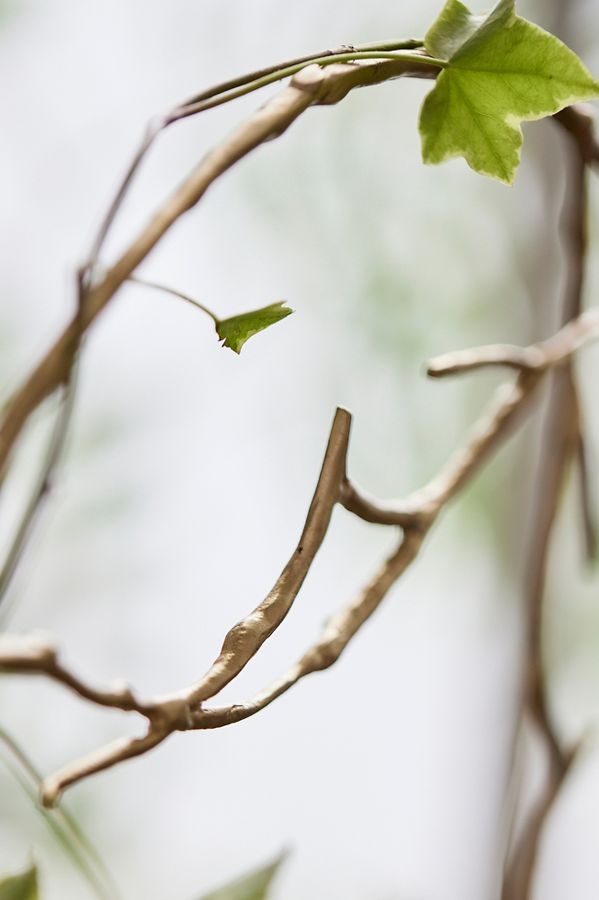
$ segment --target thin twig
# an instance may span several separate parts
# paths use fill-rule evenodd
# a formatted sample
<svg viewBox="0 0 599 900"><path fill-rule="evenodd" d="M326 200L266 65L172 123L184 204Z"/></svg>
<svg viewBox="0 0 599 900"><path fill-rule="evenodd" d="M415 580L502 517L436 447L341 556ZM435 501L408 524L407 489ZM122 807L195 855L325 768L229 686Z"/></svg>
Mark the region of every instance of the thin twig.
<svg viewBox="0 0 599 900"><path fill-rule="evenodd" d="M439 378L467 372L481 368L499 366L535 372L569 363L572 355L572 348L580 349L599 336L599 310L593 309L582 315L571 317L559 331L548 339L527 347L499 344L446 354L430 361L426 370L429 376Z"/></svg>
<svg viewBox="0 0 599 900"><path fill-rule="evenodd" d="M56 469L63 452L74 406L76 373L74 368L68 382L63 389L55 421L42 465L41 471L14 535L0 572L0 606L4 599L24 550L29 536L41 511L44 501L51 492L53 481L56 476Z"/></svg>
<svg viewBox="0 0 599 900"><path fill-rule="evenodd" d="M67 367L62 389L58 410L46 452L42 460L39 474L8 551L0 573L0 606L4 599L23 554L28 540L45 501L51 492L66 442L75 406L78 380L78 367L77 358L84 333L83 313L86 291L82 276L78 272L76 285L77 309L73 323L74 329L73 337L67 349ZM6 620L7 610L5 606L2 611L2 618ZM2 482L2 473L0 467L0 486Z"/></svg>
<svg viewBox="0 0 599 900"><path fill-rule="evenodd" d="M597 505L596 500L594 470L591 465L586 442L583 437L584 425L582 413L579 411L580 426L577 445L577 463L584 543L586 559L592 562L597 558L599 549L597 516L595 512Z"/></svg>
<svg viewBox="0 0 599 900"><path fill-rule="evenodd" d="M541 442L543 452L539 463L525 584L526 622L526 657L521 711L531 716L542 738L548 756L549 772L541 797L529 815L521 835L507 862L501 900L530 900L540 840L547 819L570 769L574 752L563 748L551 716L543 654L543 625L548 555L568 466L576 458L583 440L577 390L570 356L560 351L560 343L572 340L579 345L596 333L595 311L581 316L585 270L587 198L586 185L586 161L577 144L572 155L573 184L568 192L564 234L567 250L568 276L562 311L562 322L567 323L559 334L544 343L563 366L554 372ZM588 498L584 495L584 521L589 522Z"/></svg>
<svg viewBox="0 0 599 900"><path fill-rule="evenodd" d="M290 77L304 69L306 63L302 62L263 76L226 93L222 93L211 98L193 103L173 111L165 122L165 126L180 120L217 107ZM447 67L447 61L430 57L424 53L400 50L396 51L362 51L355 49L346 50L341 52L313 58L311 63L323 67L338 63L357 63L369 60L415 60L431 67L431 72L435 74L438 70Z"/></svg>
<svg viewBox="0 0 599 900"><path fill-rule="evenodd" d="M373 51L415 50L423 47L423 42L419 40L410 39L378 43L372 43L354 46L350 45L341 45L337 48L323 51L284 61L234 78L214 86L188 99L175 107L175 110L187 110L218 95L225 94L235 89L257 81L263 78L299 65L303 66L313 62L318 59L335 56L351 50L358 53Z"/></svg>

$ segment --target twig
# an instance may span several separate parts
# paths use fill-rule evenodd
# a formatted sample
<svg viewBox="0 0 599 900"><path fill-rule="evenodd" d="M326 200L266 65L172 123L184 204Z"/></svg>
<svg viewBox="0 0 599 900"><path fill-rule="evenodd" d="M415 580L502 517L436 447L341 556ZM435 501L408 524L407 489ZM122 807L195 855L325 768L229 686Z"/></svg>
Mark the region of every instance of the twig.
<svg viewBox="0 0 599 900"><path fill-rule="evenodd" d="M234 78L214 86L190 98L175 107L175 110L189 110L197 105L218 95L226 94L235 89L260 80L265 77L269 76L299 65L304 66L318 59L336 56L352 50L357 53L380 51L414 50L424 47L421 40L407 39L409 40L392 41L380 43L372 43L354 46L348 45L342 45L335 49L331 49L284 61Z"/></svg>
<svg viewBox="0 0 599 900"><path fill-rule="evenodd" d="M540 837L547 819L569 771L575 753L563 748L553 723L548 703L548 690L543 660L543 619L549 549L568 465L580 455L580 447L584 445L576 384L570 357L559 349L561 341L572 340L579 345L597 333L596 310L581 317L586 251L586 222L587 208L586 171L587 161L578 142L573 153L573 183L566 195L569 199L565 220L565 238L568 257L568 278L561 319L568 323L556 337L543 343L553 345L554 357L562 363L562 368L554 373L541 443L543 451L539 465L525 588L526 616L526 658L521 708L531 716L541 736L548 755L549 772L542 796L526 821L523 832L507 863L501 900L528 900L531 895ZM588 494L583 492L583 518L587 532L587 546L595 541ZM575 122L583 122L581 113L574 116Z"/></svg>
<svg viewBox="0 0 599 900"><path fill-rule="evenodd" d="M289 611L297 595L328 529L333 509L339 498L340 487L344 480L351 419L347 411L338 408L335 416L320 476L301 536L296 549L277 581L265 599L250 615L235 626L228 632L219 655L207 673L192 689L187 697L192 705L198 704L220 692L244 667L281 623Z"/></svg>
<svg viewBox="0 0 599 900"><path fill-rule="evenodd" d="M568 193L569 201L565 210L563 228L563 238L567 262L567 280L564 303L563 320L567 321L579 316L583 308L586 262L588 247L587 220L588 216L588 197L587 170L589 164L584 147L577 143L570 155L572 168ZM592 562L594 558L593 548L597 545L596 522L591 487L592 480L589 455L586 448L585 424L578 401L578 392L571 366L573 394L572 401L577 408L576 433L576 446L573 456L578 465L581 509L587 559ZM591 134L594 135L594 129L591 125Z"/></svg>
<svg viewBox="0 0 599 900"><path fill-rule="evenodd" d="M584 426L582 422L582 414L579 410L579 418L581 425L579 432L577 446L577 464L584 539L585 553L587 560L593 561L597 558L598 550L597 519L594 511L596 507L595 496L595 481L586 443L583 437Z"/></svg>
<svg viewBox="0 0 599 900"><path fill-rule="evenodd" d="M236 98L232 94L236 89L258 83L258 87L262 86L262 80L270 76L311 63L315 60L339 55L350 49L360 52L369 51L414 50L422 47L422 42L414 39L405 41L363 45L355 48L349 48L345 45L333 50L328 50L289 60L234 78L214 86L184 101L165 114L154 117L148 124L141 143L134 156L102 222L92 247L85 269L93 273L97 260L116 215L142 162L160 133L174 123ZM208 103L216 97L220 97L218 101Z"/></svg>
<svg viewBox="0 0 599 900"><path fill-rule="evenodd" d="M66 351L66 370L59 402L58 410L46 452L41 464L40 472L13 538L0 573L0 603L1 605L24 552L27 543L44 502L51 492L56 473L64 450L75 405L78 377L77 356L84 333L83 308L86 296L86 290L82 275L78 272L76 286L77 308L73 323L73 335ZM2 618L6 618L6 606L2 611ZM2 470L0 465L0 487L2 483Z"/></svg>
<svg viewBox="0 0 599 900"><path fill-rule="evenodd" d="M579 349L599 336L599 310L593 309L567 322L561 330L548 339L525 348L512 345L500 344L451 353L438 357L428 364L427 371L428 376L439 378L471 371L477 369L492 366L504 366L518 370L537 372L569 363L572 355L572 347Z"/></svg>
<svg viewBox="0 0 599 900"><path fill-rule="evenodd" d="M376 610L392 586L414 560L422 544L425 532L410 528L406 532L398 547L374 576L355 601L333 616L326 626L321 636L315 643L287 673L250 701L243 704L201 711L198 721L203 728L220 727L245 719L259 712L292 687L302 678L312 673L326 669L334 664L360 628Z"/></svg>
<svg viewBox="0 0 599 900"><path fill-rule="evenodd" d="M502 386L462 447L425 487L390 507L366 499L349 481L345 470L351 417L345 410L337 410L318 482L298 546L270 593L260 605L228 632L219 655L204 677L184 690L142 702L127 685L101 689L89 686L62 664L53 646L43 639L32 637L0 637L0 670L42 675L57 681L92 703L138 713L148 721L145 736L121 739L65 767L44 782L42 795L45 805L54 805L65 788L88 776L154 748L174 732L222 727L257 713L308 674L331 666L381 602L389 589L415 559L440 511L451 501L479 469L485 460L508 437L522 409L545 373L581 347L579 323L565 332L570 342L570 351L561 343L560 355L547 351L547 361L533 372L524 369L514 384ZM203 704L233 680L283 621L291 607L325 535L336 502L369 520L400 527L402 534L399 546L353 604L340 611L329 623L321 637L289 672L248 703L207 709ZM486 358L484 347L479 358Z"/></svg>
<svg viewBox="0 0 599 900"><path fill-rule="evenodd" d="M566 370L556 374L545 423L542 446L551 449L542 456L537 482L535 510L532 519L534 524L527 559L527 580L525 590L527 624L524 708L532 717L542 737L548 753L549 773L541 798L529 817L506 870L502 896L503 900L529 900L541 831L568 771L569 765L554 728L549 709L542 651L543 601L545 594L546 571L550 540L558 509L560 496L568 464L576 447L577 431L576 411L572 403L574 394L571 373Z"/></svg>
<svg viewBox="0 0 599 900"><path fill-rule="evenodd" d="M26 543L45 500L51 491L58 463L62 455L74 406L76 373L74 369L60 399L59 407L39 476L15 533L0 573L0 606L5 597L13 576L24 551Z"/></svg>
<svg viewBox="0 0 599 900"><path fill-rule="evenodd" d="M165 125L214 108L278 82L294 75L305 68L306 63L303 62L276 70L253 81L243 83L240 87L205 100L199 101L174 110L165 121ZM339 63L358 63L370 60L380 60L384 59L402 61L418 60L430 67L434 75L440 69L447 67L447 61L430 57L426 53L401 50L360 50L356 48L346 48L340 52L333 54L327 53L321 57L312 57L311 63L324 67Z"/></svg>
<svg viewBox="0 0 599 900"><path fill-rule="evenodd" d="M118 290L176 221L199 202L209 187L224 173L262 143L280 136L310 106L337 104L354 88L376 84L402 76L429 77L437 71L424 61L399 59L384 59L350 64L333 64L325 68L313 64L298 72L287 87L256 112L226 140L209 153L158 210L151 220L120 258L95 284L84 270L85 294L82 310L67 327L14 396L5 410L0 427L0 480L5 472L9 455L28 417L46 397L55 391L67 378L80 330L86 331L110 301Z"/></svg>

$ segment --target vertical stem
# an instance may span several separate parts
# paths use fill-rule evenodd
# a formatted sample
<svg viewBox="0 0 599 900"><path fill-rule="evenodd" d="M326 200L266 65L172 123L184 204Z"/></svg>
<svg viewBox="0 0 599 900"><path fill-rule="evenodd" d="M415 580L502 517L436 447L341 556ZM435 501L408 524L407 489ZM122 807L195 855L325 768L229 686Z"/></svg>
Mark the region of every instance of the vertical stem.
<svg viewBox="0 0 599 900"><path fill-rule="evenodd" d="M525 824L523 833L506 871L502 894L503 900L530 900L540 839L545 822L567 773L572 757L562 749L552 722L548 701L548 690L543 662L543 623L548 559L551 540L568 466L577 453L580 439L580 427L577 394L572 367L569 363L553 374L541 443L542 452L538 470L524 593L526 606L526 655L523 694L523 711L530 714L543 740L548 758L549 770L544 792ZM577 148L573 146L568 156L571 161L571 182L568 187L564 220L564 242L567 254L567 282L562 311L562 326L581 313L586 251L586 215L587 211L586 166Z"/></svg>

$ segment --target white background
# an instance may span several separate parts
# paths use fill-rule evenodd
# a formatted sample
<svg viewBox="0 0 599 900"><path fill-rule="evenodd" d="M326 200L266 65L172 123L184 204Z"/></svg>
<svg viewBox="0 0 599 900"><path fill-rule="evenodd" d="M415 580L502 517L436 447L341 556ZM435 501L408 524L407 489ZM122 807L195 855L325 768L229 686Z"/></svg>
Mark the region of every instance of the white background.
<svg viewBox="0 0 599 900"><path fill-rule="evenodd" d="M135 286L124 287L89 335L67 465L10 593L12 631L52 631L75 670L98 684L123 676L146 695L187 685L208 667L227 629L265 595L296 543L313 488L336 404L355 414L349 472L370 491L384 497L406 493L429 477L454 448L497 379L426 383L420 365L430 355L476 342L537 339L552 330L563 272L556 227L564 188L564 140L551 123L529 126L523 168L514 189L481 180L458 161L434 170L420 164L416 120L428 83L397 82L351 96L339 107L309 111L282 139L263 148L220 182L144 263L143 274L189 292L225 315L286 298L297 313L249 343L239 358L218 346L209 320L173 300ZM274 894L277 900L477 900L496 897L505 833L505 801L518 680L519 610L536 445L529 430L443 518L420 557L333 670L312 676L262 714L231 729L175 736L153 753L75 787L66 801L108 861L128 900L189 899L290 847L292 852ZM15 0L0 29L0 368L4 400L62 327L73 306L72 276L148 117L212 83L260 65L330 46L423 34L439 4L308 0L301 4L191 0ZM560 526L551 576L548 650L554 710L566 741L588 734L599 706L597 579L581 573L574 501ZM291 616L225 697L244 700L290 664L314 638L326 617L350 598L393 542L390 532L358 522L340 509ZM42 681L4 678L0 694L0 716L44 773L136 726L130 717L90 708ZM536 897L546 900L596 900L599 888L597 759L592 734L545 833ZM179 126L163 136L131 196L107 253L111 259L196 159L264 98L252 97ZM4 769L0 774L0 869L15 870L33 853L42 867L44 899L84 898L88 889L70 869L25 796ZM6 541L41 446L50 407L30 429L4 500L2 534ZM568 3L571 42L597 72L596 3ZM598 447L593 385L599 361L591 350L584 360L588 415ZM553 28L556 9L523 1L519 12ZM525 769L530 792L541 778L539 765ZM598 281L592 259L589 301Z"/></svg>

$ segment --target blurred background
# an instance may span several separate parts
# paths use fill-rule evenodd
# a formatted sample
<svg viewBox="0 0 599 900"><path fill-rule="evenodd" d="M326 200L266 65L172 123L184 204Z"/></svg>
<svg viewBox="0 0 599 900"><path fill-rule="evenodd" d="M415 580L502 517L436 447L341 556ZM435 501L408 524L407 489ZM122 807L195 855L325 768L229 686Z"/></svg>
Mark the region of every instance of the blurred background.
<svg viewBox="0 0 599 900"><path fill-rule="evenodd" d="M337 107L311 110L280 140L264 147L228 174L158 247L139 274L187 292L226 316L285 298L297 313L250 342L239 357L218 346L210 321L178 301L134 285L124 287L86 340L75 418L62 475L11 588L1 627L22 633L41 628L54 634L72 668L96 684L124 677L146 695L186 686L209 666L228 628L262 599L295 546L313 489L336 405L354 414L349 470L359 485L384 498L408 493L432 475L463 436L498 381L496 373L436 384L423 377L423 361L438 353L482 342L538 340L556 328L564 271L559 226L566 181L566 139L550 121L527 126L523 164L513 190L477 177L459 160L435 169L422 167L416 121L428 83L406 80L356 92ZM219 731L174 736L153 753L82 783L64 800L108 863L127 900L189 899L290 848L274 900L481 900L496 897L505 840L505 800L514 734L522 628L522 588L539 423L537 416L444 515L415 564L332 670L311 677L254 719ZM402 3L307 0L300 5L228 0L5 0L0 5L0 297L0 402L4 401L61 328L74 307L73 275L149 117L211 84L281 59L341 44L424 35L441 0ZM599 573L583 567L576 501L568 494L553 543L546 640L553 713L565 740L587 740L545 831L536 888L542 900L596 900L599 889L599 752L593 730L599 711ZM245 700L300 656L328 616L356 593L392 544L393 535L339 511L289 619L222 699ZM44 681L4 676L0 685L0 719L45 774L110 739L136 730L131 717L91 707ZM110 260L204 152L277 88L182 123L161 138L130 196L105 255ZM44 899L91 897L16 780L0 763L0 871L19 869L33 855L40 865ZM558 33L599 72L598 0L520 0L519 13ZM54 408L50 401L31 422L3 498L0 538L5 548L36 468ZM593 456L599 460L598 350L589 350L580 361ZM593 184L588 302L598 295L598 191ZM533 745L525 768L532 799L543 773Z"/></svg>

